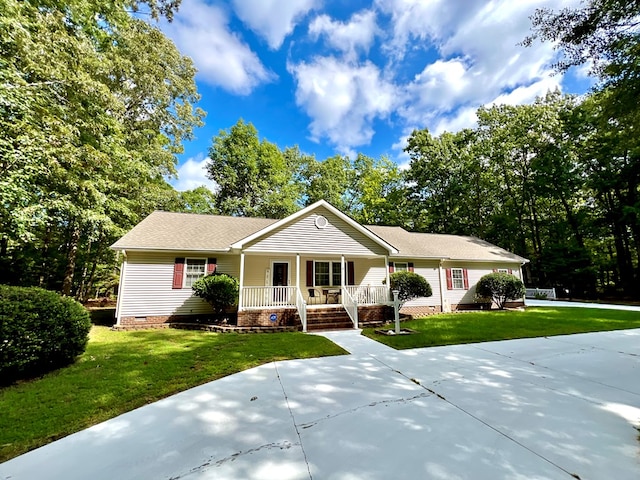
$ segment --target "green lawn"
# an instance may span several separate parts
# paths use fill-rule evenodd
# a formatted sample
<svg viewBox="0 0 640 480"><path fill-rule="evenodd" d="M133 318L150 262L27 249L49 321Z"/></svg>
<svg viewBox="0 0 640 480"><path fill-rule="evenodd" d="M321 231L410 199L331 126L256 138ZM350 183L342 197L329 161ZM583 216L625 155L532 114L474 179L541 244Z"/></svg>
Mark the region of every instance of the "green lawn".
<svg viewBox="0 0 640 480"><path fill-rule="evenodd" d="M591 308L568 308L530 307L523 311L466 312L431 316L401 323L402 328L408 328L418 332L412 335L392 336L376 334L373 329L365 329L363 333L371 338L397 349L402 349L512 339L635 328L640 328L640 312ZM393 325L386 327L393 329Z"/></svg>
<svg viewBox="0 0 640 480"><path fill-rule="evenodd" d="M323 337L298 333L256 334L220 334L181 330L114 332L105 327L93 326L86 351L75 364L37 379L0 389L0 462L143 405L212 380L271 361L345 354L344 350Z"/></svg>

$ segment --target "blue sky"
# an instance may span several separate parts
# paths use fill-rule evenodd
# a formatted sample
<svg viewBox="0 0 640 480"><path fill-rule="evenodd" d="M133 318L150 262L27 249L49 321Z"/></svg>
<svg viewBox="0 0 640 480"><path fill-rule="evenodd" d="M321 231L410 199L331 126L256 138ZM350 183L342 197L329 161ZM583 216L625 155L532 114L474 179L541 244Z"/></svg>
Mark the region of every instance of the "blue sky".
<svg viewBox="0 0 640 480"><path fill-rule="evenodd" d="M569 93L583 93L591 86L584 69L554 75L551 66L556 55L552 45L539 43L527 49L517 44L529 33L531 15L536 8L547 7L555 9L578 6L580 0L227 0L184 0L172 23L161 23L162 30L175 42L182 53L192 58L198 70L196 79L201 97L200 107L207 111L206 125L196 131L196 139L185 144L185 153L179 157L178 178L170 181L179 191L203 185L213 188L203 169L212 137L235 124L239 118L254 124L261 136L283 148L297 144L302 151L322 159L338 153L352 156L360 152L376 158L385 155L403 166L408 161L402 151L407 137L414 129L428 128L434 134L474 126L477 107L492 104L526 104L553 88Z"/></svg>

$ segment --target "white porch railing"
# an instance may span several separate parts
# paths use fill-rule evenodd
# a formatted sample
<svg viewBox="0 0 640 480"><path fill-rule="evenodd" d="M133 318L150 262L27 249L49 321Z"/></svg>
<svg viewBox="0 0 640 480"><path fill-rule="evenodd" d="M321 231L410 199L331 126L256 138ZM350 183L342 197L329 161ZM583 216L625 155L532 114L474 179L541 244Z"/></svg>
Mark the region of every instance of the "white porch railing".
<svg viewBox="0 0 640 480"><path fill-rule="evenodd" d="M556 299L556 293L554 288L549 289L533 288L527 288L526 290L525 297L533 299L539 296L543 297L547 299Z"/></svg>
<svg viewBox="0 0 640 480"><path fill-rule="evenodd" d="M360 305L377 305L389 303L391 299L390 289L386 285L374 286L369 286L364 285L360 286L349 286L345 287L352 298Z"/></svg>
<svg viewBox="0 0 640 480"><path fill-rule="evenodd" d="M242 287L242 308L248 308L285 307L296 307L296 303L297 288L294 286L278 286L274 287L265 286L261 287Z"/></svg>
<svg viewBox="0 0 640 480"><path fill-rule="evenodd" d="M342 293L341 291L342 299L342 304L354 324L354 328L358 329L358 303L349 292L347 287L342 287Z"/></svg>
<svg viewBox="0 0 640 480"><path fill-rule="evenodd" d="M306 306L307 305L302 293L299 289L295 289L297 290L296 299L296 307L302 324L303 330L301 331L306 332L307 330Z"/></svg>

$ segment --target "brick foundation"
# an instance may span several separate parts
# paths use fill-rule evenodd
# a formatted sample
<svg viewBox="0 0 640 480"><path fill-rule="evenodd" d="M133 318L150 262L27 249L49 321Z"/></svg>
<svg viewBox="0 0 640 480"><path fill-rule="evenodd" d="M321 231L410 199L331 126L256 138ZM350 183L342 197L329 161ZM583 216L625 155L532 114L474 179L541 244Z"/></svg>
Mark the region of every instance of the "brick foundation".
<svg viewBox="0 0 640 480"><path fill-rule="evenodd" d="M275 308L266 310L246 310L238 312L237 327L272 327L295 326L301 326L301 321L295 308L284 309L280 308ZM270 319L272 315L275 315L275 321Z"/></svg>
<svg viewBox="0 0 640 480"><path fill-rule="evenodd" d="M184 322L195 321L199 317L195 315L172 315L168 316L155 316L135 317L131 316L127 317L121 317L119 325L115 325L114 328L120 330L130 330L156 328L167 328L171 322Z"/></svg>
<svg viewBox="0 0 640 480"><path fill-rule="evenodd" d="M402 307L399 312L403 315L411 316L415 318L427 316L437 314L442 312L441 306L416 306Z"/></svg>
<svg viewBox="0 0 640 480"><path fill-rule="evenodd" d="M393 320L394 314L393 307L384 305L374 305L370 306L362 306L358 307L358 323L379 322L383 322L389 320Z"/></svg>

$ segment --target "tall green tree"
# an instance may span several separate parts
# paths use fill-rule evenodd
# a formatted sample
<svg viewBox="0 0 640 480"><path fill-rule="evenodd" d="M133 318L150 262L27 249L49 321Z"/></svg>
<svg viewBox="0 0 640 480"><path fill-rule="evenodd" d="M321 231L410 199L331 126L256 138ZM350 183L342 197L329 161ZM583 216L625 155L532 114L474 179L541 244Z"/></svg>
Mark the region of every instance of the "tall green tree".
<svg viewBox="0 0 640 480"><path fill-rule="evenodd" d="M183 141L191 137L193 127L202 123L203 112L193 106L198 100L194 79L195 68L155 26L131 16L128 11L145 5L153 15L170 14L178 2L153 1L149 2L92 0L38 0L22 1L8 0L0 6L0 220L0 255L6 282L36 284L76 294L92 269L77 263L82 258L90 258L99 243L101 250L149 211L165 202L163 192L170 191L163 177L175 171L174 166Z"/></svg>
<svg viewBox="0 0 640 480"><path fill-rule="evenodd" d="M216 199L216 208L221 214L238 216L282 218L298 210L297 202L300 196L301 188L295 181L295 173L298 169L297 155L284 155L276 145L264 139L260 141L256 128L250 123L246 123L241 119L228 130L223 130L213 139L209 154L210 159L207 165L208 177L217 184Z"/></svg>

